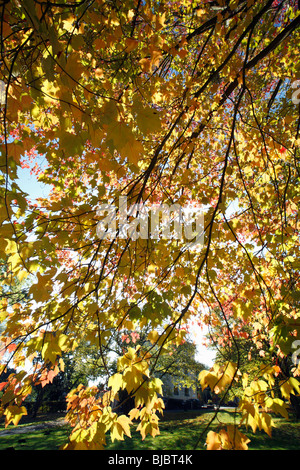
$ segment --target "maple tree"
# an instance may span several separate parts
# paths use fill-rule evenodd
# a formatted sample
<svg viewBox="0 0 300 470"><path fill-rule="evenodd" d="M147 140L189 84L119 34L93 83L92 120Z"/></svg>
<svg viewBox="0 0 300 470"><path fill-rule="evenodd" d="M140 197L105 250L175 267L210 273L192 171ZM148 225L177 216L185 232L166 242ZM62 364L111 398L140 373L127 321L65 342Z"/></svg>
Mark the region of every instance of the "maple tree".
<svg viewBox="0 0 300 470"><path fill-rule="evenodd" d="M24 403L34 384L50 382L65 367L61 355L74 351L83 341L98 347L103 368L107 370L109 345L113 335L149 327L149 348L131 345L118 360L117 372L108 378L106 393L99 396L97 387L80 386L68 395L68 419L73 428L67 449L104 448L106 432L115 440L130 436L130 425L137 418L142 438L159 434L158 412L163 412L161 381L154 376L158 355L168 354L170 348L183 343L190 320L202 325L225 325L219 341L236 346L235 360L199 373L201 387L209 386L215 393L227 391L236 380L242 384L241 424L207 434L207 448L247 449L249 440L237 427L243 424L272 433L271 411L286 417L291 394L299 394L299 368L296 359L290 375L279 382L281 398L274 397L275 377L283 371L273 358L291 355L299 337L299 161L300 127L298 91L293 84L299 77L298 49L300 17L295 0L166 1L152 0L7 0L0 4L1 32L1 157L0 257L7 260L16 283L28 278L32 282L27 299L8 308L7 298L1 298L0 321L6 324L1 336L2 371L11 365L16 371L0 384L5 422L17 424L26 411ZM98 237L99 207L103 204L117 204L120 196L126 196L129 204L201 204L205 209L204 246L194 248L187 239L139 237ZM239 371L240 323L247 325L247 340L264 353L266 365L252 381ZM51 186L50 196L32 203L18 184L18 169L30 165L40 181ZM113 406L121 389L134 399L134 408L126 415L118 414Z"/></svg>

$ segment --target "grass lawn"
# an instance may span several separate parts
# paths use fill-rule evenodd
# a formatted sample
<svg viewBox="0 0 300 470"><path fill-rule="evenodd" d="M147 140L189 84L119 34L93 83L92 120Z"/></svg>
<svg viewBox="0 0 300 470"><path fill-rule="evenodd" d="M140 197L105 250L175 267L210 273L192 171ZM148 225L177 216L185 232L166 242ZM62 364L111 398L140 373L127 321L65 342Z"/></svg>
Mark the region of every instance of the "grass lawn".
<svg viewBox="0 0 300 470"><path fill-rule="evenodd" d="M126 437L124 441L120 441L111 443L110 438L107 439L107 450L192 450L200 435L213 415L213 412L200 412L196 414L191 412L184 413L166 413L165 417L160 424L160 435L154 438L147 436L143 442L141 439L140 434L135 431L135 427L132 428L132 439ZM271 439L264 431L257 431L254 435L250 430L240 429L252 440L248 445L250 450L300 450L300 422L290 421L275 417L274 421L276 425ZM17 450L56 450L67 441L69 430L68 426L60 426L60 427L11 435L0 435L0 450L11 447ZM210 429L216 430L220 423L233 423L234 415L233 411L221 411ZM205 449L205 433L202 440L200 441L198 449Z"/></svg>

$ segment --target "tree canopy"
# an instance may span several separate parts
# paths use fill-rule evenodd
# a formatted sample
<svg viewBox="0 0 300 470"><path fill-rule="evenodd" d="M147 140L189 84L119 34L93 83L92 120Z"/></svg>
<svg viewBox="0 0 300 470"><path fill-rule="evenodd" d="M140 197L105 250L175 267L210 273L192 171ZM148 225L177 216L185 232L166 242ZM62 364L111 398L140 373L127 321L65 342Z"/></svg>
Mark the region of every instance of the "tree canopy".
<svg viewBox="0 0 300 470"><path fill-rule="evenodd" d="M300 18L297 0L183 0L21 0L5 0L0 5L1 36L0 51L1 72L0 219L0 258L6 259L12 276L0 280L4 289L26 279L32 284L25 299L11 306L5 294L1 298L0 320L5 325L1 335L2 372L9 367L17 370L0 383L5 424L17 424L26 411L24 403L34 384L51 382L64 367L62 356L87 343L98 348L102 368L108 372L107 391L101 395L96 387L79 386L68 395L68 420L74 426L67 449L104 449L107 432L115 440L130 436L130 425L136 418L142 438L159 434L159 413L163 411L162 383L154 374L159 357L183 343L191 321L218 330L222 325L222 333L211 340L234 348L233 359L199 374L201 388L209 387L216 393L224 393L238 380L244 390L239 405L243 423L271 435L272 423L270 411L286 416L291 394L299 394L299 246L299 155L300 135L298 50ZM176 217L172 223L173 235L163 229L154 236L145 220L151 206L168 208L201 207L204 215L203 232L197 244L187 231L179 237L174 236ZM109 375L109 350L115 335L135 334L148 326L148 346L129 345L118 359L117 372ZM207 436L207 448L248 448L248 438L238 430L238 422L235 429L228 426L218 434L211 431ZM264 355L264 365L254 378L239 371L240 341L243 337ZM50 195L33 204L20 187L19 174L29 165L40 181L50 186ZM117 413L113 406L123 389L134 399L134 406L128 415ZM286 377L277 359L292 356L292 369ZM116 208L105 233L100 229L105 222L103 208ZM280 398L274 395L275 379L281 373L279 382ZM124 211L123 201L136 212Z"/></svg>

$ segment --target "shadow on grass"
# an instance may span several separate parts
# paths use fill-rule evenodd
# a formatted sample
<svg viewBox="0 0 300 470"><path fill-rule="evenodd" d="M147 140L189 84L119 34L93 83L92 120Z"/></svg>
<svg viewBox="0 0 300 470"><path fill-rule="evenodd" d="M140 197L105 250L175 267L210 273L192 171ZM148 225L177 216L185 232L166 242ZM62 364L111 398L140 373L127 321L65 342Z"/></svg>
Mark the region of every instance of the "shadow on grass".
<svg viewBox="0 0 300 470"><path fill-rule="evenodd" d="M20 434L8 435L0 436L0 450L58 450L60 446L67 442L70 429L67 427L63 427L59 427L42 431L35 431L24 434Z"/></svg>

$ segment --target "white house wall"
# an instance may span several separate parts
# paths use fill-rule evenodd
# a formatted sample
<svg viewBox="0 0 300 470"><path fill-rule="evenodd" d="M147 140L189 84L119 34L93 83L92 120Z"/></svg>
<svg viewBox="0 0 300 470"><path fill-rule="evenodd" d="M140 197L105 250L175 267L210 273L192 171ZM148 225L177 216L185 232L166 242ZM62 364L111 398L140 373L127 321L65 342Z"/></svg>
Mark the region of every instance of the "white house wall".
<svg viewBox="0 0 300 470"><path fill-rule="evenodd" d="M189 387L188 390L188 397L185 393L185 387L181 385L178 386L178 394L174 393L176 389L176 385L174 385L172 381L172 377L168 375L165 375L162 379L163 383L163 387L164 397L167 398L171 398L178 399L182 400L197 399L197 395L196 386L195 388Z"/></svg>

